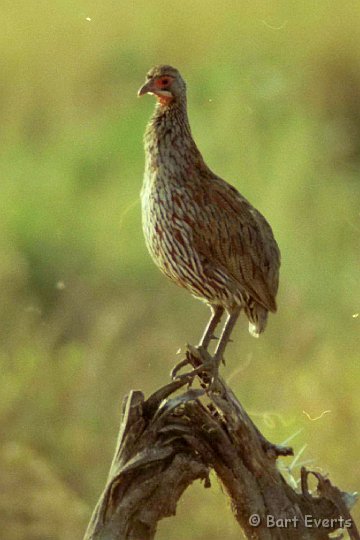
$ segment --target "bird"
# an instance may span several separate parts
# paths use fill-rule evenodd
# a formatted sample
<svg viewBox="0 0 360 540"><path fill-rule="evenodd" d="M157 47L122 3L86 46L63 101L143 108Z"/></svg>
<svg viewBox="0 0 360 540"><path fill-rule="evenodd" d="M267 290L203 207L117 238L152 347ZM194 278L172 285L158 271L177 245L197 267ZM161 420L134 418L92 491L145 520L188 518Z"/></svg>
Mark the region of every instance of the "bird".
<svg viewBox="0 0 360 540"><path fill-rule="evenodd" d="M198 345L198 350L207 351L225 311L227 317L212 358L213 368L217 373L233 329L242 310L249 321L249 333L257 338L265 329L269 312L275 313L277 309L276 299L279 283L280 252L271 227L263 215L233 186L214 173L206 164L193 138L188 117L186 83L177 69L169 65L157 65L148 71L145 82L138 91L138 96L153 94L156 100L154 112L146 128L144 137L145 157L145 169L141 194L142 224L146 245L154 262L165 275L176 284L186 289L195 297L205 302L211 308L211 316Z"/></svg>

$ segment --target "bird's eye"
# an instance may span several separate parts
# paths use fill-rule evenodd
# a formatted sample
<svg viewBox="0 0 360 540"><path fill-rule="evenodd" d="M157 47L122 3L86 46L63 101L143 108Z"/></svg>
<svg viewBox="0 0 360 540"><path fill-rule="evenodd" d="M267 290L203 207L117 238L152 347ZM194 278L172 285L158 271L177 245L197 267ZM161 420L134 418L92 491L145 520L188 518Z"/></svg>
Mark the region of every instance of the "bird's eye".
<svg viewBox="0 0 360 540"><path fill-rule="evenodd" d="M167 77L160 77L156 82L157 86L161 87L159 88L163 88L169 85L170 79Z"/></svg>

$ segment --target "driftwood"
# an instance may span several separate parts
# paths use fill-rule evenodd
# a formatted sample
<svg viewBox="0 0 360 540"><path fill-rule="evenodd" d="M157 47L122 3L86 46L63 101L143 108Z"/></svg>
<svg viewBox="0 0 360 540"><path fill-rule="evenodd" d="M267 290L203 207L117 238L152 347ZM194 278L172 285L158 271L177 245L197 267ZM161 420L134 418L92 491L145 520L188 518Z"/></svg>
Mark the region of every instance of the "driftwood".
<svg viewBox="0 0 360 540"><path fill-rule="evenodd" d="M345 529L352 540L360 540L359 533L350 515L350 509L356 501L356 494L343 493L326 478L317 472L301 469L301 490L296 491L287 484L276 465L277 456L292 455L292 449L271 444L261 434L225 382L221 378L217 390L209 391L202 375L200 388L190 388L180 392L189 381L185 376L159 389L146 400L141 391L133 391L124 399L121 426L115 453L105 488L92 515L84 540L150 540L155 538L157 523L161 519L175 514L177 503L185 489L195 480L202 480L205 487L210 487L209 473L211 469L215 471L231 501L233 512L245 538L254 540L295 539L327 539L336 530ZM189 346L186 360L196 368L200 364L199 353ZM313 475L317 481L316 493L310 494L308 486L308 475Z"/></svg>

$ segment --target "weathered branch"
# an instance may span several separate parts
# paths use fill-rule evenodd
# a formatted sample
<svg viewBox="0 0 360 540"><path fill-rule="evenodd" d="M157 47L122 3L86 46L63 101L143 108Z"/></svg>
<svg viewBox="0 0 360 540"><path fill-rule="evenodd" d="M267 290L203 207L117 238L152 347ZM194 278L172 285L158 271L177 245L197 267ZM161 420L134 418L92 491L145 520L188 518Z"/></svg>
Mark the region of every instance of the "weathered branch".
<svg viewBox="0 0 360 540"><path fill-rule="evenodd" d="M177 502L186 488L196 479L203 480L205 487L210 487L209 470L214 469L231 500L234 514L246 538L255 540L296 539L329 539L329 534L341 528L347 528L351 540L360 540L359 534L349 512L356 499L354 495L342 492L320 474L302 469L301 492L296 492L285 482L276 465L277 456L292 454L291 449L273 445L263 437L230 389L221 379L217 391L206 391L205 386L173 395L188 383L186 377L162 387L146 400L141 392L133 391L125 398L118 442L106 485L91 518L84 540L149 540L154 539L158 520L175 514ZM318 482L317 495L309 494L307 479L309 474L313 474ZM198 353L189 347L188 360L194 367L199 365Z"/></svg>

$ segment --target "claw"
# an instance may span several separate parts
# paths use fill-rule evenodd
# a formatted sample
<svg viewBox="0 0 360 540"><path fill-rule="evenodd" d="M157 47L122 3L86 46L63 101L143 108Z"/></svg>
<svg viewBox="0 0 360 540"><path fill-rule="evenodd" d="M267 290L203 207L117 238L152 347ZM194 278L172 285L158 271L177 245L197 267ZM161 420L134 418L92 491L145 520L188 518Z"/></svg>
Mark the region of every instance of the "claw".
<svg viewBox="0 0 360 540"><path fill-rule="evenodd" d="M189 362L188 358L186 358L181 361L177 363L171 371L170 374L171 379L175 379L178 377L177 374L180 369L185 366L189 364Z"/></svg>
<svg viewBox="0 0 360 540"><path fill-rule="evenodd" d="M210 355L207 350L202 347L194 347L188 344L188 353L194 358L201 361L201 364L194 369L193 371L201 377L203 383L208 385L208 390L213 391L219 391L218 378L219 377L218 370L218 364L215 358Z"/></svg>
<svg viewBox="0 0 360 540"><path fill-rule="evenodd" d="M176 380L188 381L190 386L197 375L201 378L202 384L208 385L209 390L214 391L218 387L217 383L218 377L218 365L214 358L202 347L195 347L188 344L186 358L175 365L171 372L171 377ZM193 366L193 370L180 375L178 373L180 369L189 364Z"/></svg>

